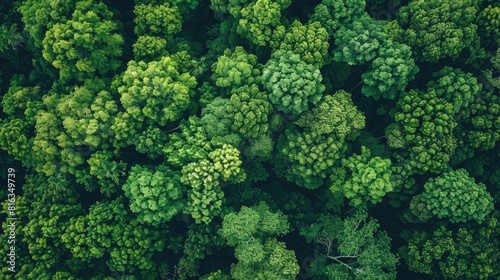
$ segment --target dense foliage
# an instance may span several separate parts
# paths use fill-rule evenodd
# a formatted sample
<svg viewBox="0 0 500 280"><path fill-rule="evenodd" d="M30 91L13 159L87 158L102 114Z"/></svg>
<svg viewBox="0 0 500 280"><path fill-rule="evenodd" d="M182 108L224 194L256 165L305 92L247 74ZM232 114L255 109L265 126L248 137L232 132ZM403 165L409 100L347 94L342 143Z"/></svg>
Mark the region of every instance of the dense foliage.
<svg viewBox="0 0 500 280"><path fill-rule="evenodd" d="M0 279L108 280L117 279L332 279L500 279L500 83L500 3L490 0L105 0L16 0L0 2L0 163L1 245Z"/></svg>

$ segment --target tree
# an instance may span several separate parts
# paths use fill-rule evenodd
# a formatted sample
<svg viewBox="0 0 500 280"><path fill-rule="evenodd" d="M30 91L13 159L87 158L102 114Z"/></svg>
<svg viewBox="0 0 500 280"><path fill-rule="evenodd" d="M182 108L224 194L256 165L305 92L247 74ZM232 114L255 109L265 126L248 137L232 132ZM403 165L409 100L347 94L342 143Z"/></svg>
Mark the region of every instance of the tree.
<svg viewBox="0 0 500 280"><path fill-rule="evenodd" d="M321 103L311 110L303 114L295 123L299 126L320 134L328 134L336 136L339 140L342 139L352 140L356 138L361 130L365 127L365 117L352 101L352 95L340 89L339 91L332 95L326 95Z"/></svg>
<svg viewBox="0 0 500 280"><path fill-rule="evenodd" d="M472 44L477 38L476 32L477 26L473 23L476 16L477 8L474 1L470 0L449 1L425 0L411 1L408 5L402 7L398 12L396 20L389 23L388 28L393 40L409 45L413 50L415 57L418 61L435 62L443 58L449 58L456 59L463 49L470 48Z"/></svg>
<svg viewBox="0 0 500 280"><path fill-rule="evenodd" d="M304 25L299 21L294 21L286 30L284 26L280 26L273 32L273 48L276 50L291 51L294 53L299 54L303 61L319 68L328 62L327 62L329 43L328 44L329 36L325 28L318 22L314 22Z"/></svg>
<svg viewBox="0 0 500 280"><path fill-rule="evenodd" d="M139 222L156 226L162 223L166 223L181 211L184 206L184 194L180 182L181 176L179 172L175 172L165 165L161 165L155 168L142 167L137 165L131 168L126 182L122 187L127 198L129 198L130 204L129 206L132 212L137 214L137 218Z"/></svg>
<svg viewBox="0 0 500 280"><path fill-rule="evenodd" d="M238 34L246 37L249 41L258 46L266 46L272 38L273 29L277 27L280 23L281 17L281 11L287 8L291 4L291 0L256 0L241 9L241 17L237 29Z"/></svg>
<svg viewBox="0 0 500 280"><path fill-rule="evenodd" d="M229 246L235 247L235 255L239 262L231 265L231 274L234 279L263 278L266 279L294 279L299 272L299 268L293 251L287 250L285 244L276 240L276 237L287 233L289 225L285 216L280 212L272 212L267 204L263 202L255 206L251 207L242 206L239 212L234 212L227 214L224 218L221 229L219 233L227 242Z"/></svg>
<svg viewBox="0 0 500 280"><path fill-rule="evenodd" d="M366 4L365 0L351 0L347 1L335 0L324 0L314 8L314 13L310 15L310 22L316 21L321 23L322 26L327 30L329 35L333 36L335 32L341 27L355 22L366 15L365 8Z"/></svg>
<svg viewBox="0 0 500 280"><path fill-rule="evenodd" d="M381 97L389 99L395 99L398 93L404 91L409 81L415 78L416 73L419 71L419 67L415 65L412 55L411 49L407 46L403 44L395 43L390 40L379 50L377 58L373 60L368 71L363 74L362 77L364 84L361 90L363 94L370 97L370 96L377 100Z"/></svg>
<svg viewBox="0 0 500 280"><path fill-rule="evenodd" d="M426 86L436 91L436 95L453 104L454 113L457 113L465 108L469 107L482 87L475 77L471 73L467 73L459 69L454 69L451 67L445 67L432 75L437 80L430 81Z"/></svg>
<svg viewBox="0 0 500 280"><path fill-rule="evenodd" d="M441 219L446 218L453 223L466 222L472 220L481 223L485 218L493 209L493 199L487 191L485 185L481 183L475 183L474 179L470 177L467 171L463 169L456 170L447 172L435 178L430 178L425 184L421 200L427 205L427 209L435 216Z"/></svg>
<svg viewBox="0 0 500 280"><path fill-rule="evenodd" d="M393 191L393 185L391 179L392 172L390 159L384 159L377 156L375 157L371 156L370 150L362 145L360 155L354 155L346 159L342 159L342 165L346 172L345 178L343 181L338 178L333 179L334 184L331 186L330 190L344 194L350 201L351 204L356 207L366 207L367 203L375 204L381 202L383 197L389 192ZM340 175L337 173L331 177Z"/></svg>
<svg viewBox="0 0 500 280"><path fill-rule="evenodd" d="M133 44L134 60L137 61L149 61L158 60L167 54L166 49L167 44L167 40L161 37L147 35L143 35L138 37L137 41Z"/></svg>
<svg viewBox="0 0 500 280"><path fill-rule="evenodd" d="M181 31L182 25L182 19L178 7L167 2L160 5L142 4L134 6L134 12L136 16L134 20L135 24L134 33L139 36L147 35L152 36L167 37L172 36Z"/></svg>
<svg viewBox="0 0 500 280"><path fill-rule="evenodd" d="M337 31L335 33L334 38L336 38L333 53L334 60L346 62L350 65L359 65L373 60L377 55L378 50L385 44L388 37L387 31L384 25L379 21L377 21L367 16L365 16L349 25L343 26Z"/></svg>
<svg viewBox="0 0 500 280"><path fill-rule="evenodd" d="M320 101L325 88L321 83L322 79L319 69L302 61L300 56L290 51L284 51L278 50L272 54L270 59L264 67L262 77L262 81L266 90L270 93L269 98L271 102L276 108L279 111L292 114L300 114L308 109L309 103L316 104Z"/></svg>
<svg viewBox="0 0 500 280"><path fill-rule="evenodd" d="M401 97L398 101L397 108L394 114L395 124L387 127L386 132L388 139L393 139L398 141L390 141L389 144L392 148L398 149L405 148L401 151L404 159L407 160L414 173L421 174L426 172L439 173L447 169L450 158L454 151L456 146L456 142L453 131L457 124L454 120L454 113L452 104L441 98L439 98L434 90L431 89L426 92L412 90ZM403 137L393 137L399 135Z"/></svg>
<svg viewBox="0 0 500 280"><path fill-rule="evenodd" d="M499 261L500 257L499 246L499 239L500 233L497 213L487 218L481 226L464 224L456 228L448 228L443 225L428 232L422 231L406 231L402 234L408 244L400 249L400 254L405 261L411 271L425 274L440 278L451 279L467 278L476 279L493 279L498 277L499 273Z"/></svg>
<svg viewBox="0 0 500 280"><path fill-rule="evenodd" d="M319 253L310 264L310 274L317 279L396 279L396 266L398 259L391 251L390 244L391 240L387 233L379 230L379 225L377 220L369 218L366 212L357 211L353 216L343 219L325 214L320 215L315 222L301 229L300 234L306 238L308 242L315 245Z"/></svg>
<svg viewBox="0 0 500 280"><path fill-rule="evenodd" d="M333 95L326 96L319 106L303 114L296 122L296 126L290 126L280 135L277 145L277 154L275 162L276 173L290 181L309 189L317 189L331 173L335 165L339 165L344 154L347 150L346 140L354 140L365 125L364 115L358 110L352 101L350 94L344 91L339 91Z"/></svg>
<svg viewBox="0 0 500 280"><path fill-rule="evenodd" d="M261 77L261 65L258 63L257 56L253 54L248 54L243 47L237 46L233 52L229 49L224 50L223 55L219 56L217 62L212 65L212 69L213 73L211 77L217 87L229 89L228 93L233 89L241 87L246 85L251 86L255 84L259 85Z"/></svg>
<svg viewBox="0 0 500 280"><path fill-rule="evenodd" d="M160 60L147 63L142 61L138 62L134 61L129 61L127 69L121 79L121 86L117 89L121 96L120 100L127 113L137 121L141 122L147 119L164 126L169 121L174 121L179 119L188 107L193 95L192 89L196 86L196 80L188 73L181 71L181 67L174 57L166 56Z"/></svg>
<svg viewBox="0 0 500 280"><path fill-rule="evenodd" d="M61 79L66 80L74 79L81 81L87 78L91 78L96 75L103 76L117 69L121 64L119 59L122 53L121 47L124 42L123 38L118 32L118 26L112 19L113 14L109 11L104 3L96 4L90 4L87 6L79 6L72 15L71 19L66 22L58 23L54 24L47 32L42 42L43 46L43 57L55 67L60 70Z"/></svg>

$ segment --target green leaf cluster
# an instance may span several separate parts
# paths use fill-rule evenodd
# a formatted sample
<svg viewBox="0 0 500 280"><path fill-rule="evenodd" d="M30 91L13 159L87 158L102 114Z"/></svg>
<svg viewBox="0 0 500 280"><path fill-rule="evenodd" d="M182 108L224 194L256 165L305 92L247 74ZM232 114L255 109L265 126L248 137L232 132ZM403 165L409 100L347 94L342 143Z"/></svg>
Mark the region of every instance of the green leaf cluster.
<svg viewBox="0 0 500 280"><path fill-rule="evenodd" d="M269 97L270 101L279 111L290 114L301 114L309 108L309 103L313 104L317 104L320 100L325 89L325 85L321 84L322 78L320 71L315 67L304 62L299 55L289 51L278 50L273 53L270 59L264 67L262 75L262 81L265 89L270 93Z"/></svg>
<svg viewBox="0 0 500 280"><path fill-rule="evenodd" d="M414 55L418 61L435 62L443 58L457 58L462 51L470 46L477 38L476 32L478 27L473 23L475 19L477 10L476 1L470 0L447 1L429 0L419 0L417 1L412 1L407 5L403 6L398 12L396 21L390 22L388 27L392 38L397 41L408 45L413 49Z"/></svg>
<svg viewBox="0 0 500 280"><path fill-rule="evenodd" d="M441 219L445 218L454 223L465 222L473 220L480 224L493 209L493 199L488 192L485 185L481 183L476 183L474 179L469 176L468 172L464 169L457 169L457 170L446 172L435 178L430 178L425 184L421 199L427 205L427 209L435 216Z"/></svg>
<svg viewBox="0 0 500 280"><path fill-rule="evenodd" d="M144 223L156 226L169 221L177 214L181 211L184 205L182 187L180 183L181 176L179 172L175 172L165 165L161 165L155 168L143 167L137 165L131 168L126 183L122 186L125 195L130 201L130 208L132 212L137 214L138 221Z"/></svg>

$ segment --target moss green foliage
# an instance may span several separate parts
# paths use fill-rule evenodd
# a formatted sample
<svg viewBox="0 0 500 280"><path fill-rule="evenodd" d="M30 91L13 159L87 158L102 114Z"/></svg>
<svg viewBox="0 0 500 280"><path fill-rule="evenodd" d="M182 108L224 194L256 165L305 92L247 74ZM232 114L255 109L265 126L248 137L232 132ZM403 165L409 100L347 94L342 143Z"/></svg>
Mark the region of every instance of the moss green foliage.
<svg viewBox="0 0 500 280"><path fill-rule="evenodd" d="M481 11L480 11L478 16L476 20L480 34L484 36L483 38L488 41L493 41L499 38L500 34L500 6L495 6L489 5Z"/></svg>
<svg viewBox="0 0 500 280"><path fill-rule="evenodd" d="M440 59L445 58L457 58L461 51L467 48L471 48L471 45L476 39L477 26L473 23L476 16L477 9L476 2L471 0L448 1L426 0L411 1L408 5L402 7L398 12L396 21L389 23L390 36L395 40L413 47L415 58L420 61L436 62Z"/></svg>
<svg viewBox="0 0 500 280"><path fill-rule="evenodd" d="M165 56L160 60L147 63L142 61L137 62L135 61L130 61L121 81L121 86L117 89L121 96L120 100L129 115L139 121L143 121L147 119L164 126L169 121L174 121L180 118L188 106L192 95L191 89L196 86L196 79L189 74L181 71L182 67L172 56Z"/></svg>
<svg viewBox="0 0 500 280"><path fill-rule="evenodd" d="M238 260L238 263L231 265L231 274L234 279L239 279L258 278L262 277L268 279L294 279L300 270L296 260L295 254L292 250L287 250L283 242L277 241L276 237L287 233L289 225L285 216L280 212L272 212L266 204L262 202L259 205L252 207L243 206L239 212L232 212L225 216L223 221L222 228L219 233L227 242L229 246L235 247L235 256Z"/></svg>
<svg viewBox="0 0 500 280"><path fill-rule="evenodd" d="M134 59L137 61L143 60L144 61L148 61L157 60L166 55L167 40L161 37L147 35L143 35L138 37L137 41L133 45Z"/></svg>
<svg viewBox="0 0 500 280"><path fill-rule="evenodd" d="M476 183L474 179L470 177L466 170L462 169L447 172L435 178L429 179L425 184L421 199L427 205L427 209L439 218L447 218L453 223L465 222L472 220L481 223L485 218L493 209L493 199L487 191L485 185L481 183Z"/></svg>
<svg viewBox="0 0 500 280"><path fill-rule="evenodd" d="M414 79L419 70L418 66L416 66L412 57L412 53L410 48L404 44L394 43L390 41L379 50L378 57L372 61L369 71L368 71L362 75L364 84L362 89L362 93L375 99L384 98L391 99L395 99L398 93L404 91L409 81Z"/></svg>
<svg viewBox="0 0 500 280"><path fill-rule="evenodd" d="M405 158L409 159L409 163L415 173L422 173L426 172L439 173L446 169L451 156L456 148L456 141L453 134L453 130L457 124L453 118L454 114L452 104L443 99L438 97L436 92L433 89L426 92L412 90L399 98L397 110L394 116L397 126L392 126L386 130L387 138L402 135L397 141L388 143L394 148L404 148Z"/></svg>
<svg viewBox="0 0 500 280"><path fill-rule="evenodd" d="M108 280L115 279L384 279L423 278L442 279L499 279L500 240L496 205L500 200L500 90L499 2L492 0L118 0L16 0L0 2L0 149L1 207L0 279ZM15 250L15 267L11 266L9 253ZM9 237L15 220L15 240Z"/></svg>
<svg viewBox="0 0 500 280"><path fill-rule="evenodd" d="M438 97L441 97L453 104L453 108L456 114L463 108L467 108L474 100L476 96L481 89L481 85L474 76L459 69L454 69L450 67L446 67L441 70L433 74L435 80L428 83L427 87L435 90Z"/></svg>
<svg viewBox="0 0 500 280"><path fill-rule="evenodd" d="M346 140L353 140L359 135L359 131L365 127L365 117L356 107L353 103L350 94L344 91L339 91L333 95L329 95L315 108L301 116L296 122L298 127L289 127L280 136L277 146L278 154L276 160L276 171L278 175L286 177L290 181L309 189L314 189L320 186L331 173L334 165L339 163L347 149Z"/></svg>
<svg viewBox="0 0 500 280"><path fill-rule="evenodd" d="M325 86L321 84L322 78L320 71L315 67L304 62L300 56L290 51L284 51L278 50L272 54L271 58L264 67L262 77L262 81L266 90L270 93L269 98L272 104L281 112L293 114L299 114L305 111L309 108L309 103L313 104L317 104L320 100L325 89Z"/></svg>
<svg viewBox="0 0 500 280"><path fill-rule="evenodd" d="M391 251L390 238L386 232L378 230L380 226L377 220L372 219L367 216L366 212L356 212L353 216L343 219L329 215L320 215L315 222L300 230L300 234L306 238L308 242L318 246L319 253L309 265L311 275L316 279L340 279L336 277L342 277L342 279L396 279L396 266L398 259Z"/></svg>
<svg viewBox="0 0 500 280"><path fill-rule="evenodd" d="M332 95L327 95L319 105L301 116L296 123L297 125L308 129L319 134L330 134L334 135L340 139L347 139L352 140L358 136L358 132L365 127L365 117L362 112L357 109L356 105L352 102L352 98L350 94L342 90Z"/></svg>
<svg viewBox="0 0 500 280"><path fill-rule="evenodd" d="M354 155L346 159L342 159L342 166L347 169L345 181L339 184L339 178L336 178L332 181L336 182L330 189L334 192L339 192L345 195L353 206L359 206L366 205L367 202L375 204L381 202L385 194L393 190L391 179L392 172L390 159L384 159L378 156L375 157L371 156L370 150L363 146L360 155Z"/></svg>
<svg viewBox="0 0 500 280"><path fill-rule="evenodd" d="M348 25L343 26L334 34L335 42L333 53L333 58L337 61L342 61L352 65L362 64L372 60L377 56L377 52L385 43L388 37L386 28L382 23L366 16Z"/></svg>
<svg viewBox="0 0 500 280"><path fill-rule="evenodd" d="M495 217L488 218L480 227L474 227L463 225L455 229L447 228L443 226L429 232L421 231L406 231L403 235L408 244L400 249L400 253L410 270L435 277L447 279L458 279L462 278L481 279L493 279L499 276L499 255L496 249L499 245L500 228L498 221L498 215Z"/></svg>
<svg viewBox="0 0 500 280"><path fill-rule="evenodd" d="M316 21L321 23L323 27L327 30L330 36L333 36L335 31L342 26L352 23L358 20L363 16L366 15L365 8L366 4L365 0L349 0L345 1L339 0L324 0L314 8L314 13L310 15L310 22Z"/></svg>
<svg viewBox="0 0 500 280"><path fill-rule="evenodd" d="M138 166L134 166L130 171L127 180L123 186L124 194L129 198L130 204L129 206L132 212L137 214L138 221L148 224L155 225L167 222L180 212L183 206L183 191L180 184L180 174L173 171L165 165L161 165L154 169Z"/></svg>
<svg viewBox="0 0 500 280"><path fill-rule="evenodd" d="M329 36L325 28L318 22L314 22L304 25L298 21L294 21L286 31L284 26L280 26L274 33L275 34L273 40L275 43L275 48L286 51L291 51L294 53L299 54L304 62L311 64L319 68L327 62L326 59L328 54L329 42L328 44Z"/></svg>

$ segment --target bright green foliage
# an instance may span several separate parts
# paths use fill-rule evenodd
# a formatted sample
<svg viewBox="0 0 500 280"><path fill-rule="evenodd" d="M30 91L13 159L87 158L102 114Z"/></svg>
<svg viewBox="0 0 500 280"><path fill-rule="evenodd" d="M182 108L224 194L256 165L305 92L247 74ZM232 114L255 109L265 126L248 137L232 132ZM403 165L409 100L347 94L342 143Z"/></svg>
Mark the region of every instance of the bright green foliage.
<svg viewBox="0 0 500 280"><path fill-rule="evenodd" d="M247 85L260 84L261 66L257 60L257 56L247 53L243 47L237 46L234 51L227 49L225 50L223 55L219 57L217 62L212 65L212 70L213 72L212 79L218 87L232 89Z"/></svg>
<svg viewBox="0 0 500 280"><path fill-rule="evenodd" d="M114 120L113 117L118 111L117 105L113 97L109 92L101 89L106 87L105 82L98 80L86 80L84 87L77 87L68 95L61 98L57 107L57 111L60 115L66 134L71 137L74 145L86 145L94 149L101 147L105 149L110 147L109 143L113 134L110 128Z"/></svg>
<svg viewBox="0 0 500 280"><path fill-rule="evenodd" d="M27 153L28 155L31 149L31 145L28 141L28 127L26 122L21 119L12 119L10 120L0 120L0 148L6 151L16 159L21 160L26 159Z"/></svg>
<svg viewBox="0 0 500 280"><path fill-rule="evenodd" d="M251 207L242 206L239 212L235 213L235 212L230 213L225 216L222 225L222 229L218 232L227 242L228 246L233 246L244 245L245 242L252 240L262 241L268 238L286 234L289 230L289 225L286 216L279 212L272 212L267 204L263 202L255 206Z"/></svg>
<svg viewBox="0 0 500 280"><path fill-rule="evenodd" d="M383 231L379 231L379 224L377 220L369 218L366 212L362 212L358 211L351 217L342 220L338 217L327 215L321 215L316 222L307 227L301 228L300 234L304 236L308 242L316 245L320 248L319 253L311 263L310 272L317 279L396 279L396 266L398 259L391 251L390 244L391 238ZM330 265L326 263L327 260L332 261Z"/></svg>
<svg viewBox="0 0 500 280"><path fill-rule="evenodd" d="M168 2L161 5L147 5L143 4L134 6L134 12L136 16L134 20L136 25L134 29L135 32L138 36L147 35L163 37L173 36L181 30L182 26L182 19L178 7L174 5L170 5Z"/></svg>
<svg viewBox="0 0 500 280"><path fill-rule="evenodd" d="M346 142L333 135L323 134L308 131L304 132L300 132L292 126L286 129L284 133L279 137L277 146L276 169L277 174L298 185L310 189L316 189L323 183L325 178L330 175L333 165L341 160L347 149Z"/></svg>
<svg viewBox="0 0 500 280"><path fill-rule="evenodd" d="M263 72L262 81L266 90L270 92L269 99L276 109L282 112L294 114L300 114L308 109L309 103L316 104L319 102L326 87L321 84L322 78L320 71L315 67L304 62L300 56L289 51L284 51L278 50L272 54L271 58L265 66Z"/></svg>
<svg viewBox="0 0 500 280"><path fill-rule="evenodd" d="M113 146L117 148L122 147L133 144L133 140L136 139L137 135L141 129L143 125L141 122L137 122L132 115L127 112L121 112L120 110L117 114L112 125L111 124L110 130L114 136Z"/></svg>
<svg viewBox="0 0 500 280"><path fill-rule="evenodd" d="M160 60L147 63L143 62L130 61L122 79L122 85L117 89L121 96L120 101L130 115L138 121L142 121L147 118L161 125L165 125L169 121L174 121L180 118L182 114L188 107L192 94L191 90L196 86L196 80L188 73L179 72L180 65L169 56L165 56Z"/></svg>
<svg viewBox="0 0 500 280"><path fill-rule="evenodd" d="M128 176L127 180L123 186L125 196L129 198L131 211L137 214L137 218L139 222L153 225L154 226L167 222L180 212L183 206L183 191L180 182L180 174L171 170L168 166L162 165L152 168L137 166L132 167Z"/></svg>
<svg viewBox="0 0 500 280"><path fill-rule="evenodd" d="M389 99L395 99L398 93L404 91L409 81L413 80L419 69L415 64L412 55L411 49L403 44L393 43L390 39L379 51L377 58L373 60L368 71L362 75L362 77L364 84L361 90L363 94L370 97L370 96L377 100L381 97Z"/></svg>
<svg viewBox="0 0 500 280"><path fill-rule="evenodd" d="M346 180L342 185L334 184L330 189L334 192L341 192L349 199L351 204L357 207L366 205L367 202L374 204L381 202L383 197L394 189L391 180L392 171L391 168L391 160L382 158L377 156L375 157L371 156L370 150L363 146L361 147L361 155L354 155L346 159L342 159L342 166L348 170L346 176Z"/></svg>
<svg viewBox="0 0 500 280"><path fill-rule="evenodd" d="M66 22L54 24L47 32L43 41L43 57L55 67L60 70L61 79L66 80L73 78L81 81L98 75L104 75L117 69L121 63L119 59L122 53L121 47L124 41L121 35L117 33L118 28L116 23L112 19L112 14L107 8L105 4L101 3L99 4L92 4L87 7L81 7L74 12L71 19Z"/></svg>
<svg viewBox="0 0 500 280"><path fill-rule="evenodd" d="M251 208L244 206L236 213L233 212L226 215L223 221L222 228L219 233L227 242L228 245L235 247L235 255L239 262L231 266L231 274L234 279L294 279L299 271L299 267L293 251L287 250L284 243L277 241L275 237L288 233L289 225L285 216L280 212L272 212L267 204L261 202L260 204Z"/></svg>
<svg viewBox="0 0 500 280"><path fill-rule="evenodd" d="M476 38L477 25L473 24L477 12L476 1L472 0L443 1L435 0L416 0L401 8L397 15L397 20L390 23L388 27L391 33L391 37L395 40L408 45L412 48L415 58L420 61L435 62L443 58L457 58L462 50L472 45Z"/></svg>
<svg viewBox="0 0 500 280"><path fill-rule="evenodd" d="M167 161L174 166L181 168L186 164L199 161L208 157L208 153L212 150L212 147L205 131L204 130L199 118L193 116L188 119L181 122L179 126L180 132L177 132L170 135L170 142L162 149L167 156Z"/></svg>
<svg viewBox="0 0 500 280"><path fill-rule="evenodd" d="M139 61L150 61L157 60L166 55L166 50L167 40L161 37L155 36L143 35L138 37L137 41L133 44L134 60Z"/></svg>
<svg viewBox="0 0 500 280"><path fill-rule="evenodd" d="M213 164L208 160L205 159L198 162L189 163L182 168L183 175L181 179L181 183L188 185L192 188L188 193L188 200L186 210L195 220L198 223L203 222L207 224L212 220L214 216L220 215L221 211L224 194L221 189L218 178L220 174L215 172Z"/></svg>
<svg viewBox="0 0 500 280"><path fill-rule="evenodd" d="M265 99L259 99L261 93L256 86L249 87L245 86L240 89L228 99L217 98L203 109L201 121L207 134L210 138L234 133L244 138L249 138L253 139L268 132L269 128L269 123L268 116L271 114L272 108L271 104ZM240 143L233 143L237 145Z"/></svg>
<svg viewBox="0 0 500 280"><path fill-rule="evenodd" d="M333 36L335 32L339 28L357 21L366 14L365 9L366 4L365 0L323 0L320 4L315 7L314 12L310 17L310 21L312 22L316 21L321 23L323 27L327 30L329 35Z"/></svg>
<svg viewBox="0 0 500 280"><path fill-rule="evenodd" d="M183 166L181 181L184 184L188 185L192 188L188 193L188 200L186 210L194 218L197 223L203 222L208 224L213 218L221 213L224 194L221 189L219 179L225 182L240 183L244 181L246 177L244 170L240 167L243 162L239 159L240 154L238 150L230 145L225 144L220 148L214 150L208 154L207 158Z"/></svg>
<svg viewBox="0 0 500 280"><path fill-rule="evenodd" d="M333 95L327 95L319 106L307 112L296 121L297 125L303 127L303 132L293 127L288 128L279 138L277 148L278 152L276 170L278 174L299 185L310 189L314 189L321 185L326 177L330 175L334 164L339 163L347 149L345 140L354 140L365 125L365 117L356 107L352 101L350 94L344 91L339 91Z"/></svg>
<svg viewBox="0 0 500 280"><path fill-rule="evenodd" d="M302 115L295 123L299 126L306 128L315 133L332 135L340 139L345 139L352 140L358 136L360 131L365 127L365 117L361 111L357 109L356 105L353 103L351 94L350 94L345 91L341 90L332 95L326 95L321 103L316 107Z"/></svg>
<svg viewBox="0 0 500 280"><path fill-rule="evenodd" d="M259 98L263 93L255 90L258 88L254 86L250 87L245 86L237 90L231 97L226 107L229 116L233 116L233 120L230 129L238 133L245 138L255 138L268 132L269 128L269 116L272 111L272 106L267 100L267 96L264 98Z"/></svg>
<svg viewBox="0 0 500 280"><path fill-rule="evenodd" d="M223 98L217 97L209 104L202 110L202 114L201 123L209 139L213 139L215 137L222 140L223 142L238 146L242 139L232 131L229 130L231 124L234 120L234 116L228 116L227 106L230 100ZM229 141L229 139L235 139L235 142Z"/></svg>
<svg viewBox="0 0 500 280"><path fill-rule="evenodd" d="M98 202L91 207L88 215L87 240L87 244L90 248L91 254L99 258L108 253L110 258L106 263L111 271L132 272L136 270L148 270L154 268L154 264L151 260L152 255L156 252L162 251L166 241L161 237L166 233L164 229L153 228L143 225L136 220L130 218L126 211L122 202L117 199L111 202Z"/></svg>
<svg viewBox="0 0 500 280"><path fill-rule="evenodd" d="M42 47L42 40L44 39L46 32L54 23L52 15L56 16L58 20L63 21L67 20L66 15L61 18L58 18L62 15L58 14L58 11L50 4L54 3L58 3L50 0L26 0L28 1L23 1L19 8L19 12L21 13L25 31L30 34L30 38L33 42L34 46L41 49ZM67 5L71 3L65 3Z"/></svg>
<svg viewBox="0 0 500 280"><path fill-rule="evenodd" d="M413 271L430 275L435 278L454 279L497 279L500 275L500 254L499 250L500 230L499 222L497 217L490 217L479 227L471 227L463 226L453 230L447 229L443 226L431 232L405 231L402 236L407 240L408 245L400 249L400 254L404 259L410 270Z"/></svg>
<svg viewBox="0 0 500 280"><path fill-rule="evenodd" d="M26 80L21 76L16 76L11 79L8 92L3 95L1 104L4 113L10 117L21 118L27 123L34 126L35 120L35 115L39 109L43 108L43 105L41 101L42 93L40 86L30 87L25 87L19 86Z"/></svg>
<svg viewBox="0 0 500 280"><path fill-rule="evenodd" d="M243 8L241 11L241 19L239 20L239 24L237 28L237 32L248 39L253 43L260 46L266 46L271 39L273 30L280 24L281 15L281 11L286 8L291 4L291 0L256 0Z"/></svg>
<svg viewBox="0 0 500 280"><path fill-rule="evenodd" d="M294 21L286 31L287 32L279 32L279 30L275 31L273 41L275 41L275 45L273 48L287 51L291 51L294 53L299 54L303 61L309 64L311 64L319 68L327 62L326 59L328 55L329 42L328 44L329 36L325 28L318 22L314 22L304 25L299 21ZM285 29L284 25L277 28L280 29Z"/></svg>
<svg viewBox="0 0 500 280"><path fill-rule="evenodd" d="M108 196L115 193L120 184L120 179L125 173L126 164L122 162L116 162L113 158L112 152L104 151L100 151L93 153L87 161L90 167L89 174L97 178L100 188L100 192Z"/></svg>
<svg viewBox="0 0 500 280"><path fill-rule="evenodd" d="M246 175L243 169L240 168L242 162L240 158L240 154L239 150L225 143L222 147L215 150L209 153L208 157L213 163L214 171L220 174L221 180L225 182L237 183L241 183L245 179Z"/></svg>
<svg viewBox="0 0 500 280"><path fill-rule="evenodd" d="M164 155L163 151L164 147L168 141L168 136L163 130L156 126L148 126L147 129L141 132L136 137L135 141L136 151L146 155L147 156L152 159L158 158Z"/></svg>
<svg viewBox="0 0 500 280"><path fill-rule="evenodd" d="M346 62L350 65L359 65L365 63L374 59L377 55L378 50L384 45L388 37L386 29L382 22L373 19L369 17L365 16L349 25L343 26L334 34L335 42L335 47L333 51L333 56L336 61L342 61Z"/></svg>
<svg viewBox="0 0 500 280"><path fill-rule="evenodd" d="M61 263L64 259L65 248L61 241L61 236L69 225L69 217L81 215L81 205L61 204L56 203L47 208L48 213L31 213L29 221L23 228L24 238L21 242L28 244L29 254L32 260L40 266L48 270Z"/></svg>
<svg viewBox="0 0 500 280"><path fill-rule="evenodd" d="M438 97L435 91L432 89L426 92L412 90L401 97L398 102L397 110L394 116L397 125L391 128L402 131L385 131L391 137L402 134L403 138L396 138L403 141L402 146L407 148L408 152L407 158L415 173L420 174L426 172L439 173L445 170L452 154L456 146L456 141L453 135L453 130L457 124L453 119L454 115L453 106L442 98ZM398 146L392 146L394 149Z"/></svg>
<svg viewBox="0 0 500 280"><path fill-rule="evenodd" d="M472 179L464 168L444 173L436 178L431 178L425 183L422 195L422 199L427 205L427 209L433 213L437 218L447 218L453 223L466 222L472 220L481 223L485 218L493 209L493 199L487 191L485 185L481 183L475 183L474 177Z"/></svg>
<svg viewBox="0 0 500 280"><path fill-rule="evenodd" d="M500 6L492 7L494 6L490 5L480 12L476 20L479 30L483 36L481 39L490 40L494 41L500 37Z"/></svg>
<svg viewBox="0 0 500 280"><path fill-rule="evenodd" d="M478 93L481 89L481 84L479 84L476 78L470 73L466 73L459 69L454 69L451 67L446 67L441 70L433 74L433 77L437 80L428 82L427 87L436 91L437 96L443 98L447 101L453 104L454 113L458 113L462 108L468 108L475 98Z"/></svg>

